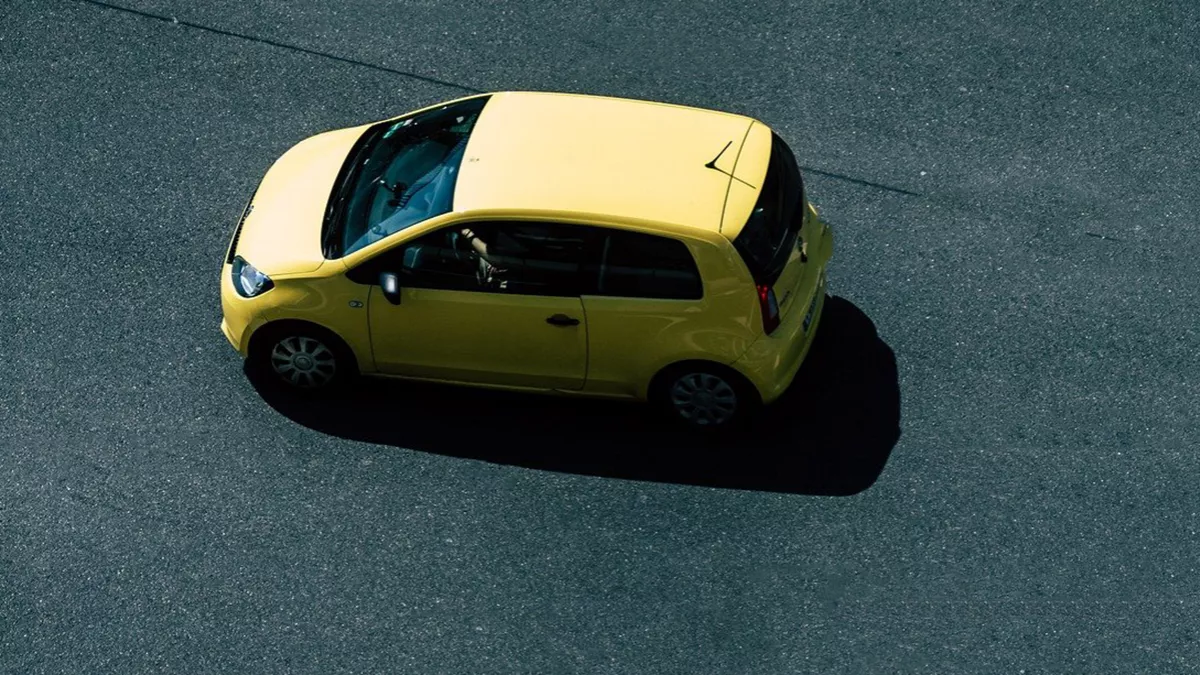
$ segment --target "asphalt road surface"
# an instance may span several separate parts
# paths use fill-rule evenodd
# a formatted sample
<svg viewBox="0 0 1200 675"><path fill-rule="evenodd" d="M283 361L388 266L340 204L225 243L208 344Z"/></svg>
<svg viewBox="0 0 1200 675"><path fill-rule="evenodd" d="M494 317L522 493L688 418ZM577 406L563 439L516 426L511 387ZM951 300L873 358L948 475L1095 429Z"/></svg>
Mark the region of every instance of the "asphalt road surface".
<svg viewBox="0 0 1200 675"><path fill-rule="evenodd" d="M118 0L125 10L79 0L5 0L0 9L0 672L765 673L1183 673L1200 671L1200 442L1200 262L1200 5L1194 2L837 2L382 2ZM837 230L829 312L811 362L785 401L750 438L702 445L666 431L636 408L382 384L325 407L283 399L250 379L220 333L217 270L239 211L264 170L290 145L321 130L359 124L476 90L545 89L656 99L752 114L772 125L796 147L814 201Z"/></svg>

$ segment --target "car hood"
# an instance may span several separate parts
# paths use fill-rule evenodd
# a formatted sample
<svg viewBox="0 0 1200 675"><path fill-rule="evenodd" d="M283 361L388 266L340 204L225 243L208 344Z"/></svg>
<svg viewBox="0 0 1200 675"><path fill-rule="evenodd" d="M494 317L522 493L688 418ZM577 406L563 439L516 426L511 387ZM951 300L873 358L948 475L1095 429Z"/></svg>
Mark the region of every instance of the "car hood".
<svg viewBox="0 0 1200 675"><path fill-rule="evenodd" d="M370 125L322 133L307 139L292 147L274 163L265 175L251 202L251 208L238 235L235 253L268 275L283 275L310 272L321 266L325 260L321 249L320 235L327 205L337 176L355 142Z"/></svg>

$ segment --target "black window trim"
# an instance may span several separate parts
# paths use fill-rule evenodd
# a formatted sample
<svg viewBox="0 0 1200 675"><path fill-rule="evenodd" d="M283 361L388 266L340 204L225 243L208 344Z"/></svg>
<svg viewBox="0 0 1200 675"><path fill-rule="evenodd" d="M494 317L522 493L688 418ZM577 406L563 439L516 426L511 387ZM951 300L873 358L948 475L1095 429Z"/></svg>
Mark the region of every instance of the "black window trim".
<svg viewBox="0 0 1200 675"><path fill-rule="evenodd" d="M473 228L481 231L483 227L499 226L506 223L523 223L578 228L584 230L591 229L592 226L579 223L566 222L558 219L550 219L531 217L481 217L459 220L431 230L404 242L391 247L363 261L345 273L346 277L356 283L369 286L378 285L378 274L384 270L374 271L369 267L381 258L393 255L403 256L408 247L428 237L432 237L452 229ZM469 290L418 286L423 289L524 297L582 298L585 283L584 274L591 253L592 243L585 236L584 254L579 261L571 294L544 294L522 293L483 288Z"/></svg>
<svg viewBox="0 0 1200 675"><path fill-rule="evenodd" d="M650 232L607 224L588 222L575 222L531 216L524 218L480 218L457 221L429 231L415 238L393 246L361 262L346 272L346 277L356 283L369 286L378 285L378 272L372 271L371 266L382 257L393 255L403 256L403 252L408 246L452 228L478 227L484 224L517 223L523 222L563 226L577 228L585 232L584 254L580 262L573 295L522 294L488 289L466 290L433 288L428 290L445 290L531 297L579 297L608 298L637 301L694 303L703 301L707 296L706 284L691 246L683 239L671 234ZM653 296L619 295L600 291L601 281L607 261L607 252L613 233L624 233L659 238L675 242L683 248L697 281L699 296L686 298ZM594 267L596 277L591 278Z"/></svg>

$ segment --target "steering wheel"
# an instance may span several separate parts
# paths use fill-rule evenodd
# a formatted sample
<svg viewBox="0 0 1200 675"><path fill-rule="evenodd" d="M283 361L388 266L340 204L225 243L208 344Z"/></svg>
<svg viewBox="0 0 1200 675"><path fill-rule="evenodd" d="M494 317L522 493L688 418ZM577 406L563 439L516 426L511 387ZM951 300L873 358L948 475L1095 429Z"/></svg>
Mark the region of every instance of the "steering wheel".
<svg viewBox="0 0 1200 675"><path fill-rule="evenodd" d="M490 286L486 269L491 266L485 259L471 248L469 244L459 231L451 229L446 233L455 260L459 262L466 262L473 265L476 278L481 288L486 288Z"/></svg>

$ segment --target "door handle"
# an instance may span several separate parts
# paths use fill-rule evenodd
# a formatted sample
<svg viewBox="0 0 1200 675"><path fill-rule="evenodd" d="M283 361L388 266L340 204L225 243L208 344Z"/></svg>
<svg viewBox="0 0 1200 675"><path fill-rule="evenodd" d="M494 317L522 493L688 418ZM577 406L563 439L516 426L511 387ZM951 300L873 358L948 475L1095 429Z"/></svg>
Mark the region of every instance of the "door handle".
<svg viewBox="0 0 1200 675"><path fill-rule="evenodd" d="M551 316L546 319L546 323L553 325L562 327L580 325L579 320L560 313Z"/></svg>

